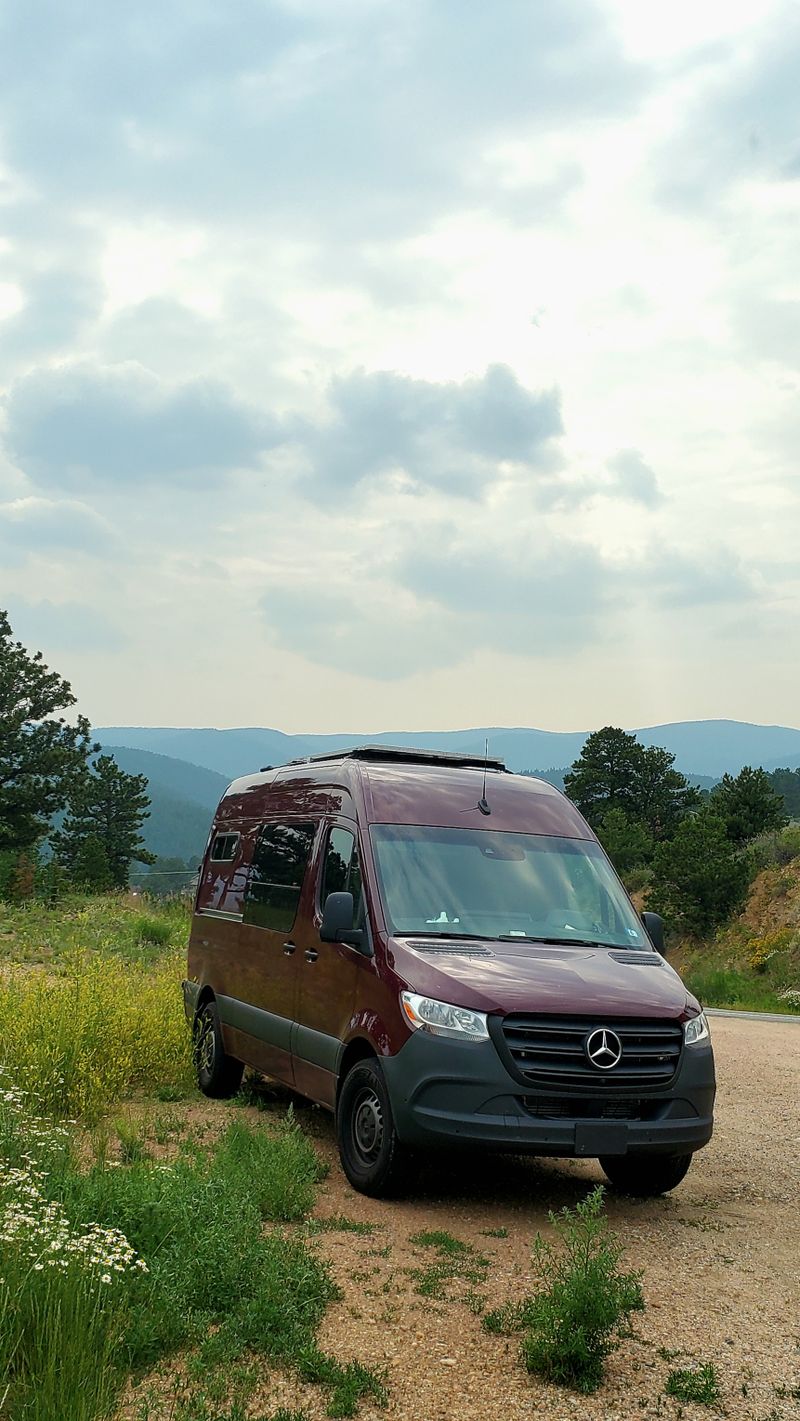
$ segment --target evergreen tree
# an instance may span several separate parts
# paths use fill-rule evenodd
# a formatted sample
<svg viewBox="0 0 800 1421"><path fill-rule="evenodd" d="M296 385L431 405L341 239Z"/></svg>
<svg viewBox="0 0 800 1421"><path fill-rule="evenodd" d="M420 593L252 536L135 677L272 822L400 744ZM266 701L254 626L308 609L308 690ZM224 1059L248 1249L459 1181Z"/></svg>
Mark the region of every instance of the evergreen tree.
<svg viewBox="0 0 800 1421"><path fill-rule="evenodd" d="M706 808L680 822L672 840L658 844L653 855L651 888L648 894L648 907L660 913L668 923L690 933L700 935L711 932L741 907L745 899L752 872L752 864L747 856L737 852L727 834L725 821Z"/></svg>
<svg viewBox="0 0 800 1421"><path fill-rule="evenodd" d="M32 655L14 638L6 612L0 611L0 849L28 850L45 834L52 815L63 808L76 781L85 773L87 757L96 747L91 745L89 721L80 715L72 725L56 713L70 708L76 701L69 684L46 666L39 651Z"/></svg>
<svg viewBox="0 0 800 1421"><path fill-rule="evenodd" d="M678 825L689 811L699 807L702 799L700 792L688 782L684 775L674 769L674 755L663 747L652 746L644 748L636 792L639 819L646 825L655 842L672 837Z"/></svg>
<svg viewBox="0 0 800 1421"><path fill-rule="evenodd" d="M623 876L632 870L649 862L653 849L653 841L647 830L641 823L628 819L622 810L615 808L606 811L597 828L598 838L619 874Z"/></svg>
<svg viewBox="0 0 800 1421"><path fill-rule="evenodd" d="M800 818L800 769L779 768L769 773L767 777L773 790L782 797L786 813L792 818Z"/></svg>
<svg viewBox="0 0 800 1421"><path fill-rule="evenodd" d="M92 871L100 872L100 860L96 847L90 847L88 841L94 840L104 852L111 888L127 887L131 859L150 864L154 857L145 847L140 834L141 825L149 813L146 776L129 774L120 769L111 755L99 755L92 769L75 787L70 798L69 811L60 830L50 837L56 859L68 870L73 881L78 881L77 870L85 871L88 857Z"/></svg>
<svg viewBox="0 0 800 1421"><path fill-rule="evenodd" d="M608 810L620 810L629 818L635 818L638 810L637 788L642 770L643 748L634 736L617 727L607 726L588 736L578 757L563 779L565 792L590 822L596 826Z"/></svg>
<svg viewBox="0 0 800 1421"><path fill-rule="evenodd" d="M114 886L107 852L104 844L97 834L88 834L78 845L71 868L71 877L74 884L87 892L101 893L109 890Z"/></svg>
<svg viewBox="0 0 800 1421"><path fill-rule="evenodd" d="M769 775L762 769L745 766L736 778L726 773L710 795L710 808L725 821L728 838L735 844L743 844L765 831L781 828L788 822L783 798L773 787Z"/></svg>
<svg viewBox="0 0 800 1421"><path fill-rule="evenodd" d="M700 795L674 767L674 755L660 747L643 747L634 736L617 727L608 726L588 736L579 756L565 777L564 790L597 831L608 811L621 811L629 822L641 824L649 835L656 841L670 836L686 813L700 803Z"/></svg>

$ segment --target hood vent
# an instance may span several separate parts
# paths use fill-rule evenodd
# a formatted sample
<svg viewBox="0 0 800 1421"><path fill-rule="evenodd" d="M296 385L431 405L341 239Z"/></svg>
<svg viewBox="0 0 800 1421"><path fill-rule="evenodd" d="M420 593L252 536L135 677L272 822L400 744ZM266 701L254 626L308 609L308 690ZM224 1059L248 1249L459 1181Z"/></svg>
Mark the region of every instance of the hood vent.
<svg viewBox="0 0 800 1421"><path fill-rule="evenodd" d="M473 957L489 958L495 955L488 947L469 943L438 943L427 940L423 941L410 941L405 945L419 953L427 955L455 955Z"/></svg>
<svg viewBox="0 0 800 1421"><path fill-rule="evenodd" d="M664 965L664 959L656 952L638 952L626 949L620 952L610 952L609 956L613 961L628 964L660 967Z"/></svg>

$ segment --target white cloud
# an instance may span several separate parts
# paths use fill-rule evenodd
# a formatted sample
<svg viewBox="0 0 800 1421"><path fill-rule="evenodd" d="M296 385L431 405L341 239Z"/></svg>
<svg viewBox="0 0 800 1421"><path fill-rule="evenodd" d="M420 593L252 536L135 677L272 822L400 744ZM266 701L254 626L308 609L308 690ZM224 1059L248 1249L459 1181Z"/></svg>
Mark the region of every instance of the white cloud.
<svg viewBox="0 0 800 1421"><path fill-rule="evenodd" d="M795 691L785 668L798 648L796 413L799 377L796 252L800 159L795 128L797 27L793 5L679 1L662 15L634 0L464 7L458 0L324 4L319 0L243 0L232 10L148 1L122 16L93 0L74 17L52 0L5 15L0 46L0 204L0 553L9 600L66 674L74 657L85 707L98 720L264 722L311 728L492 720L586 726L612 717L628 724L705 714L796 720ZM102 656L124 636L128 650L109 682Z"/></svg>

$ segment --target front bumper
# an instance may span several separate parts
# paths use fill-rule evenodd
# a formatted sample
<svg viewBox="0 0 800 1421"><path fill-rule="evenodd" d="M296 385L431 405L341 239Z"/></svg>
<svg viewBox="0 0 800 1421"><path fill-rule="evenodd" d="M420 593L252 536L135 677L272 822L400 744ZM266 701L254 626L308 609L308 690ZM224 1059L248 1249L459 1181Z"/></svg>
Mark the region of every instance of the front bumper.
<svg viewBox="0 0 800 1421"><path fill-rule="evenodd" d="M715 1088L713 1053L710 1045L684 1048L676 1074L668 1088L609 1090L603 1081L592 1091L534 1089L516 1084L506 1070L491 1041L460 1043L417 1031L396 1055L382 1059L398 1135L407 1145L428 1147L462 1145L555 1156L592 1157L633 1153L691 1154L706 1144L712 1135ZM618 1118L626 1109L640 1118ZM613 1119L600 1112L613 1110Z"/></svg>

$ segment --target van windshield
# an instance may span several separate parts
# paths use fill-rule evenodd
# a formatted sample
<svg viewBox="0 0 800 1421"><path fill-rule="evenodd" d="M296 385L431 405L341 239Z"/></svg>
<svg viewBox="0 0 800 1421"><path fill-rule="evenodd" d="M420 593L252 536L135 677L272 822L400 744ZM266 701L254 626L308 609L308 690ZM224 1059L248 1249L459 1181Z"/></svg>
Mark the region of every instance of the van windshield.
<svg viewBox="0 0 800 1421"><path fill-rule="evenodd" d="M593 841L498 831L381 824L371 826L371 837L387 922L393 934L405 934L567 942L588 942L623 948L650 948L644 929L599 845Z"/></svg>

